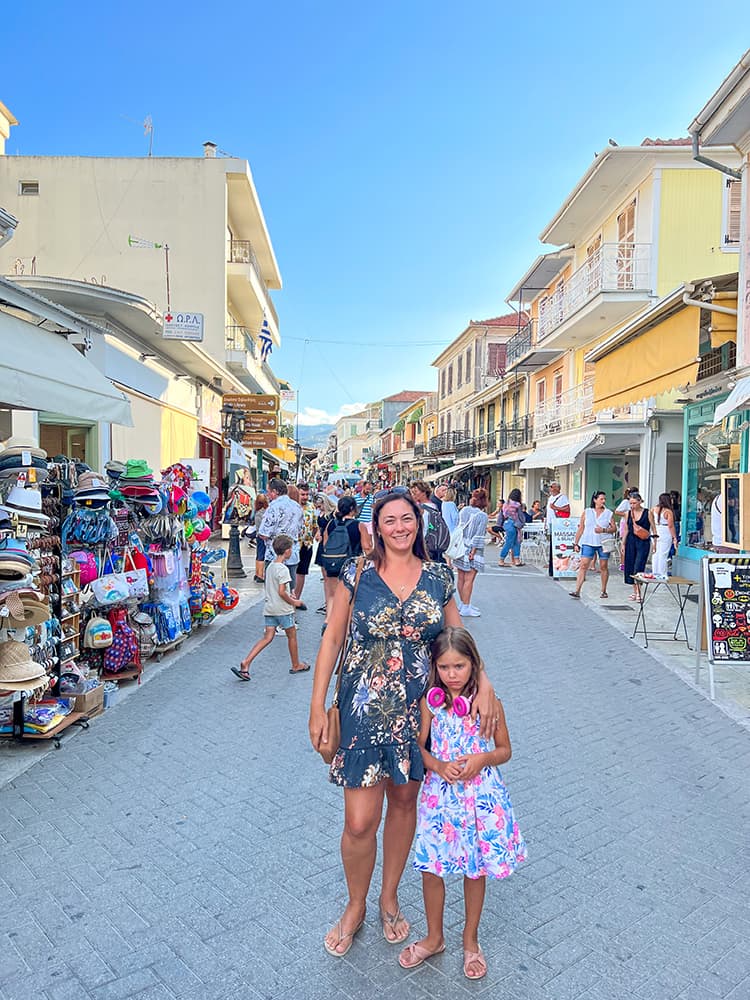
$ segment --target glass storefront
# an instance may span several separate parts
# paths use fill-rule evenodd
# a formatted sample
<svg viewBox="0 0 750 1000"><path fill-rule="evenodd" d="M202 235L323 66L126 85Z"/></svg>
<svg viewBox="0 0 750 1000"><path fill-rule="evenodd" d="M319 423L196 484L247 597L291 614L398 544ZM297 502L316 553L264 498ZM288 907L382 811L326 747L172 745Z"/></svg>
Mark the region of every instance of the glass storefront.
<svg viewBox="0 0 750 1000"><path fill-rule="evenodd" d="M732 413L717 425L713 424L715 408L726 396L722 395L708 401L687 407L685 413L685 440L681 523L680 530L681 540L679 556L689 559L699 559L705 552L721 546L721 536L713 537L719 531L717 514L715 511L712 524L712 509L715 498L721 493L721 475L744 472L748 470L748 429L750 425L750 411Z"/></svg>

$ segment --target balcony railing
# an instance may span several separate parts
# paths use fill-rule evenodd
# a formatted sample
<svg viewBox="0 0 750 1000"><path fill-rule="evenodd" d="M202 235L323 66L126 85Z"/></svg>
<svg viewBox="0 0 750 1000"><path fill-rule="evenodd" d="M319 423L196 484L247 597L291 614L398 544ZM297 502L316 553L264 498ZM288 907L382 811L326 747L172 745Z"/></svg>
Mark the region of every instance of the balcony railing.
<svg viewBox="0 0 750 1000"><path fill-rule="evenodd" d="M601 424L611 420L645 420L647 412L647 403L637 403L616 407L593 413L594 385L592 378L582 384L564 392L536 410L534 416L534 429L536 439L555 433L597 423Z"/></svg>
<svg viewBox="0 0 750 1000"><path fill-rule="evenodd" d="M518 449L533 444L533 432L534 420L533 416L526 416L510 424L500 425L495 429L484 434L470 439L466 439L456 444L455 453L457 460L466 460L482 455L498 454L502 452Z"/></svg>
<svg viewBox="0 0 750 1000"><path fill-rule="evenodd" d="M414 458L421 458L425 456L426 451L424 443L417 443L414 447Z"/></svg>
<svg viewBox="0 0 750 1000"><path fill-rule="evenodd" d="M506 347L506 370L508 370L522 357L529 353L533 345L533 326L532 321L530 321L508 340Z"/></svg>
<svg viewBox="0 0 750 1000"><path fill-rule="evenodd" d="M273 317L278 328L278 318L275 307L271 299L256 255L252 245L251 241L231 239L228 244L228 254L227 259L229 263L249 264L253 267L264 295L265 304Z"/></svg>
<svg viewBox="0 0 750 1000"><path fill-rule="evenodd" d="M588 302L603 292L619 292L648 291L650 286L650 244L613 243L603 245L584 261L583 265L552 295L541 301L538 330L538 342L546 337Z"/></svg>
<svg viewBox="0 0 750 1000"><path fill-rule="evenodd" d="M453 431L440 434L436 436L430 441L429 448L429 453L434 455L439 454L454 453L458 443L466 439L467 435L464 431Z"/></svg>
<svg viewBox="0 0 750 1000"><path fill-rule="evenodd" d="M243 326L235 325L225 327L225 348L227 351L248 352L254 357L256 356L256 345L249 330Z"/></svg>

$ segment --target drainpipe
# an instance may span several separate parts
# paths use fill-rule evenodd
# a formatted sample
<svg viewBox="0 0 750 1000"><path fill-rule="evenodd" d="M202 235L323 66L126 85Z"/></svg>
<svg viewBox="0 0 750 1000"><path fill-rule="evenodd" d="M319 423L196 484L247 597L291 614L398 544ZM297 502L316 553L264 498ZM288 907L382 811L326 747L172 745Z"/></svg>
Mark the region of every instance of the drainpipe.
<svg viewBox="0 0 750 1000"><path fill-rule="evenodd" d="M700 143L699 132L692 132L692 145L693 159L698 162L717 170L737 180L741 180L742 176L741 172L724 164L709 158L700 153Z"/></svg>

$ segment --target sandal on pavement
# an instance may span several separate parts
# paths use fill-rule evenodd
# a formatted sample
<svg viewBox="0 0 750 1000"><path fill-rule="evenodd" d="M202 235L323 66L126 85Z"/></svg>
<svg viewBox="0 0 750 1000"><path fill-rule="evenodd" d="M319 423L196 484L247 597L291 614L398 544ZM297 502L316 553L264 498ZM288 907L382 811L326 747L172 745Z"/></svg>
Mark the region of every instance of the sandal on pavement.
<svg viewBox="0 0 750 1000"><path fill-rule="evenodd" d="M464 950L464 962L463 966L464 974L468 979L475 980L483 978L487 973L487 964L482 952L481 948L476 952ZM470 971L470 966L478 966L480 971L476 975Z"/></svg>
<svg viewBox="0 0 750 1000"><path fill-rule="evenodd" d="M353 931L346 933L343 932L340 919L331 931L338 935L334 945L329 945L328 941L324 938L324 948L331 956L341 958L345 956L352 947L354 937L364 925L364 917ZM337 950L343 942L347 942L343 951Z"/></svg>
<svg viewBox="0 0 750 1000"><path fill-rule="evenodd" d="M244 681L250 681L251 678L249 672L243 670L234 666L230 668L233 673L240 679Z"/></svg>
<svg viewBox="0 0 750 1000"><path fill-rule="evenodd" d="M515 567L521 567L525 565L523 562L519 561L512 564Z"/></svg>
<svg viewBox="0 0 750 1000"><path fill-rule="evenodd" d="M569 594L572 598L580 599L580 593L576 591L569 592Z"/></svg>
<svg viewBox="0 0 750 1000"><path fill-rule="evenodd" d="M398 961L400 966L405 969L413 969L421 965L429 958L444 952L446 948L444 944L439 948L434 951L430 951L419 943L416 942L409 945L401 951L398 957Z"/></svg>
<svg viewBox="0 0 750 1000"><path fill-rule="evenodd" d="M502 568L507 568L509 564L503 561L499 561L497 565Z"/></svg>
<svg viewBox="0 0 750 1000"><path fill-rule="evenodd" d="M633 594L629 596L628 600L635 602L639 602L641 598Z"/></svg>
<svg viewBox="0 0 750 1000"><path fill-rule="evenodd" d="M602 599L608 598L608 594L606 591L602 591L604 592L601 592L600 597Z"/></svg>
<svg viewBox="0 0 750 1000"><path fill-rule="evenodd" d="M295 668L290 668L289 671L290 674L296 674L309 671L311 668L310 664L305 663L301 663Z"/></svg>
<svg viewBox="0 0 750 1000"><path fill-rule="evenodd" d="M390 944L400 944L404 942L408 936L411 928L400 909L394 914L381 909L380 914L384 939ZM388 927L394 936L390 938L386 932ZM405 925L400 932L398 929L399 924Z"/></svg>

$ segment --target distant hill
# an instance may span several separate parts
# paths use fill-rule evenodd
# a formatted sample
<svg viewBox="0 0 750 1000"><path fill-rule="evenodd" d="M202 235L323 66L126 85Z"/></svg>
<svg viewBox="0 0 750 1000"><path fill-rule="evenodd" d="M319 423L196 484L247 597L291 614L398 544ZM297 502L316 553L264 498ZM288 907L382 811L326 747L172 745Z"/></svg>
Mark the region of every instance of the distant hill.
<svg viewBox="0 0 750 1000"><path fill-rule="evenodd" d="M335 428L335 425L314 425L310 426L299 426L299 441L305 447L323 447L327 443L328 437Z"/></svg>

